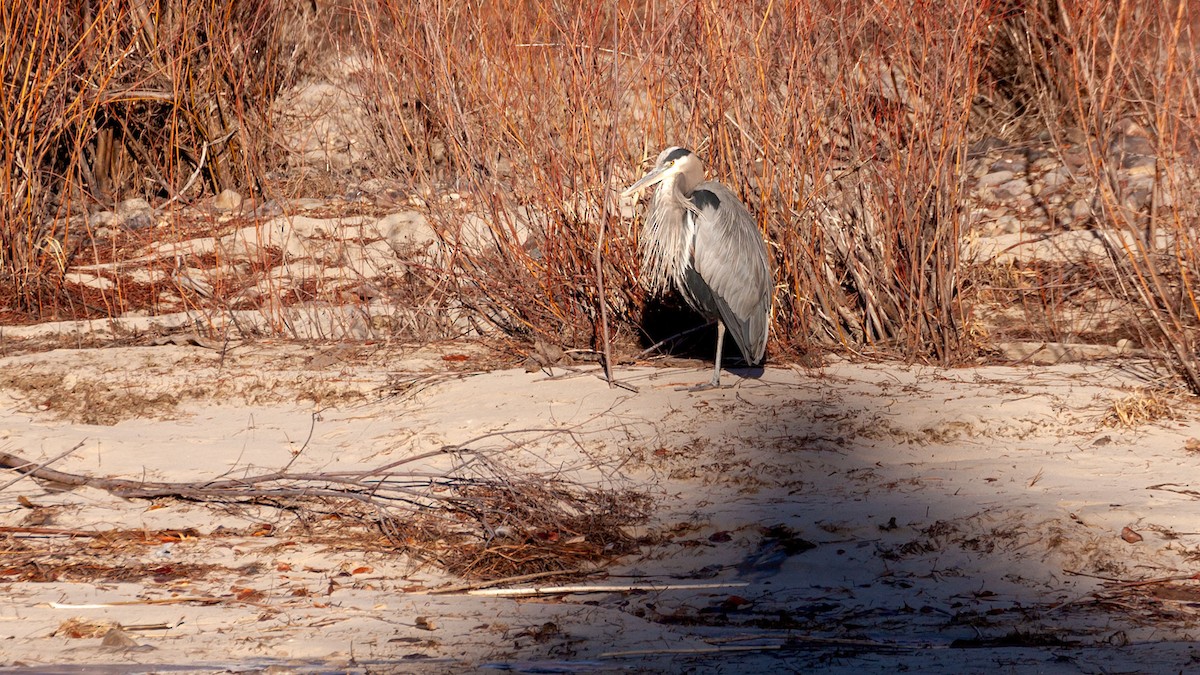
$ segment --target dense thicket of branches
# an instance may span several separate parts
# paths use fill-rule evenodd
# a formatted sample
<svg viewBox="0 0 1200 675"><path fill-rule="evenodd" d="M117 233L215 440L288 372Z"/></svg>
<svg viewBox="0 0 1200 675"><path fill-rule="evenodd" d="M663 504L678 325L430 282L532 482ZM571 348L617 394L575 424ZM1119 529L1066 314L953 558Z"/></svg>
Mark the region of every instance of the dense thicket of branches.
<svg viewBox="0 0 1200 675"><path fill-rule="evenodd" d="M1159 157L1195 162L1199 102L1195 12L1187 1L1025 0L849 3L814 0L739 3L642 1L546 5L515 0L481 3L457 0L301 2L77 2L18 0L1 6L3 95L0 102L0 286L8 303L33 317L64 302L62 275L87 240L85 212L132 195L183 202L230 187L253 195L309 186L314 174L292 175L269 122L278 94L350 56L362 59L356 93L378 138L358 165L319 178L329 182L386 174L416 187L469 191L489 224L494 245L465 251L455 260L452 293L512 334L586 345L597 340L598 307L607 302L621 336L638 335L645 298L638 288L634 235L613 193L665 145L689 144L748 202L771 241L778 287L772 349L789 353L819 344L951 363L974 350L962 301L972 279L958 258L966 230L964 161L969 144L986 134L1062 139L1070 129L1103 145L1131 118L1150 133ZM1160 252L1143 236L1143 246L1119 250L1128 293L1156 317L1147 341L1160 346L1194 387L1195 279L1195 244ZM1185 209L1130 214L1120 210L1109 169L1098 154L1088 169L1096 177L1104 226L1138 233L1172 231L1187 243L1196 215ZM1163 168L1157 185L1179 205L1195 203L1187 176ZM592 253L603 221L606 288L596 287ZM443 232L454 232L463 214L432 207L427 214Z"/></svg>

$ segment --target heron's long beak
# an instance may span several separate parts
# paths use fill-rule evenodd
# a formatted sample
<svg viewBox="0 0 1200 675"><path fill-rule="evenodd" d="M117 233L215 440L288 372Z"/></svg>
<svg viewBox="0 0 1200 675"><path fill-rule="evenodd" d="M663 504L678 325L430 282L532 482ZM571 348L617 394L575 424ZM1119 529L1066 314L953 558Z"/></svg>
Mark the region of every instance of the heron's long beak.
<svg viewBox="0 0 1200 675"><path fill-rule="evenodd" d="M654 185L668 177L670 166L664 166L656 168L627 188L620 195L627 196L636 192L648 186Z"/></svg>

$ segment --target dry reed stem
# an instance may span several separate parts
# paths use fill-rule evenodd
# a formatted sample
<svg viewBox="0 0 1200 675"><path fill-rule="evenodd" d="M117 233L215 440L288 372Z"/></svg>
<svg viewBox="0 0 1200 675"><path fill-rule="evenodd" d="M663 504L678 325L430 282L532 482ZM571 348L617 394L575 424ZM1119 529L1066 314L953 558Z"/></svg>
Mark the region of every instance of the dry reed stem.
<svg viewBox="0 0 1200 675"><path fill-rule="evenodd" d="M426 197L456 191L463 199L451 205L430 198L425 210L451 253L428 286L518 339L602 348L609 319L617 351L662 337L646 334L644 298L638 284L635 218L614 194L664 145L689 145L747 202L771 244L777 288L771 353L792 355L819 345L949 363L971 356L978 346L962 305L976 278L957 256L966 234L965 148L985 133L1047 134L1061 141L1072 128L1087 136L1102 225L1140 236L1114 251L1120 262L1117 290L1145 307L1153 322L1144 337L1194 390L1200 390L1195 335L1200 316L1195 290L1197 259L1194 172L1200 99L1195 33L1200 21L1185 0L1114 4L1100 0L942 3L915 8L911 1L758 0L739 4L646 0L541 6L506 0L481 5L465 0L352 0L318 7L288 0L196 6L142 2L67 4L17 0L0 10L9 46L0 56L8 96L0 106L5 141L0 152L0 287L20 312L41 316L80 306L116 314L130 306L121 289L92 298L75 297L62 280L67 267L90 254L84 209L136 194L179 203L227 186L258 193L345 181L348 175L289 171L269 128L271 103L323 53L363 57L359 95L376 138L353 173L396 176ZM1116 167L1104 151L1121 122L1130 118L1149 131L1160 160L1149 214L1124 211ZM1069 333L1059 322L1060 298L1045 298L1049 331ZM1170 234L1171 251L1153 245L1159 232Z"/></svg>

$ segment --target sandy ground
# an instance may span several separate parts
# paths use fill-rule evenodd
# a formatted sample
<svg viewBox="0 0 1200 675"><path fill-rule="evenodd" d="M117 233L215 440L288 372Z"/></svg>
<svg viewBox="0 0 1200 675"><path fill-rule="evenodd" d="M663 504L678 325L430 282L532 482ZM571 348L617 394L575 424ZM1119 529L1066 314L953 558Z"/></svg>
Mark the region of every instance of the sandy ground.
<svg viewBox="0 0 1200 675"><path fill-rule="evenodd" d="M694 393L678 388L707 380L707 368L623 368L617 375L639 391L613 388L594 375L470 368L482 356L470 344L418 349L253 342L218 350L179 345L49 351L0 358L0 449L66 472L141 480L196 482L283 469L322 472L361 469L447 446L466 447L513 472L650 496L650 521L639 527L658 539L576 583L610 589L519 598L433 591L463 581L401 555L308 538L298 515L264 507L217 506L169 499L122 499L90 486L71 490L4 471L0 479L0 672L454 672L500 669L528 672L1053 672L1176 672L1200 667L1195 634L1200 598L1196 560L1200 555L1200 408L1182 398L1158 397L1156 420L1114 427L1116 403L1145 404L1150 373L1139 363L948 369L833 360L814 370L772 364L757 378L726 374L727 388ZM137 545L34 531L184 531L185 535ZM447 470L449 455L429 459L428 470Z"/></svg>

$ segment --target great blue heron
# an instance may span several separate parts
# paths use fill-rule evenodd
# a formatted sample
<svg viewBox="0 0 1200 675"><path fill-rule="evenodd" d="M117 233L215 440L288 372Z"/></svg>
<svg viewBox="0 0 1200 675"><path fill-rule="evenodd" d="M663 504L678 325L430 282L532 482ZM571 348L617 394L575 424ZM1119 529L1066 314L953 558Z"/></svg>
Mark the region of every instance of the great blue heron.
<svg viewBox="0 0 1200 675"><path fill-rule="evenodd" d="M669 147L658 156L654 169L621 193L626 196L650 185L658 184L641 233L642 277L651 292L658 294L672 284L693 308L718 324L717 345L712 381L696 389L719 387L723 341L728 328L748 365L759 364L765 355L773 285L765 244L752 216L731 190L716 181L705 181L702 163L689 149Z"/></svg>

